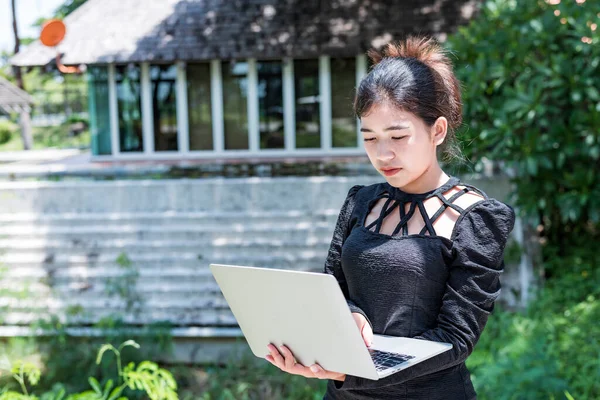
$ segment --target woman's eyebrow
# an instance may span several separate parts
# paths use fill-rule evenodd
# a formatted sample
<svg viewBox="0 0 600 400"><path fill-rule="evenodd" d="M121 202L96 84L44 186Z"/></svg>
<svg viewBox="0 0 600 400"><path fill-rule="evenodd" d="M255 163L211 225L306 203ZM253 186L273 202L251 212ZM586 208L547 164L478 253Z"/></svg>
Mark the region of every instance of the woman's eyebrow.
<svg viewBox="0 0 600 400"><path fill-rule="evenodd" d="M393 125L388 127L387 127L383 130L385 131L398 130L407 129L410 127L406 125ZM370 129L365 127L361 127L361 132L374 132Z"/></svg>

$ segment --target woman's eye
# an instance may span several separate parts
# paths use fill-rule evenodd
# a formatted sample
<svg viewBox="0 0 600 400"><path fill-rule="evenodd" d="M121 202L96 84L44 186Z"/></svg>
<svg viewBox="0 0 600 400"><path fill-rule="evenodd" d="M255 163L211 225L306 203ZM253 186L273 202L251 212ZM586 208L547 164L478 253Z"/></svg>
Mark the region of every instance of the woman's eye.
<svg viewBox="0 0 600 400"><path fill-rule="evenodd" d="M366 143L368 141L372 141L376 138L365 138L363 139Z"/></svg>
<svg viewBox="0 0 600 400"><path fill-rule="evenodd" d="M406 136L402 136L400 137L391 137L393 138L391 139L398 140L408 137Z"/></svg>

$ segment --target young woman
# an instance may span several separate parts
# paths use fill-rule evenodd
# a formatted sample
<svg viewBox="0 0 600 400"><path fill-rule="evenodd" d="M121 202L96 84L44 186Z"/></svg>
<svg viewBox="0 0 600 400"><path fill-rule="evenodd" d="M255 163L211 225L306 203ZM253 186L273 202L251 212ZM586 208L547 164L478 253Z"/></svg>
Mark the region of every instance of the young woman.
<svg viewBox="0 0 600 400"><path fill-rule="evenodd" d="M284 371L312 378L329 379L325 399L409 399L446 400L475 399L476 395L465 362L479 338L500 291L499 277L504 268L503 253L507 239L514 226L515 215L512 208L442 170L437 156L455 154L454 132L462 122L462 109L459 83L453 73L451 63L442 49L432 38L408 37L405 41L388 45L382 52L370 51L369 55L375 64L359 85L354 103L355 113L359 117L367 155L374 168L385 177L386 182L367 186L357 185L350 189L340 212L325 265L325 272L334 275L338 281L367 346L371 343L373 333L452 343L453 349L378 381L323 370L319 365L305 366L295 362L291 348L268 346L267 360Z"/></svg>

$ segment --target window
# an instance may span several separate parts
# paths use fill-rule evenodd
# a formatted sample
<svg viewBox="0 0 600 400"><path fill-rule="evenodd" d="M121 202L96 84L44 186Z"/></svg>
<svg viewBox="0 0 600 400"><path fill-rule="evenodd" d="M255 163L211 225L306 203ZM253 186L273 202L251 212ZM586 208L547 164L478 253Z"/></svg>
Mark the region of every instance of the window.
<svg viewBox="0 0 600 400"><path fill-rule="evenodd" d="M150 67L151 91L151 98L153 113L154 145L155 151L178 151L177 131L176 92L176 81L177 71L175 65L154 65Z"/></svg>
<svg viewBox="0 0 600 400"><path fill-rule="evenodd" d="M320 148L320 109L319 86L319 61L314 60L294 60L295 111L296 123L296 148Z"/></svg>
<svg viewBox="0 0 600 400"><path fill-rule="evenodd" d="M223 63L222 74L224 125L224 146L226 150L235 149L248 149L248 123L247 106L248 84L247 74L248 72L248 66L247 62L229 62Z"/></svg>
<svg viewBox="0 0 600 400"><path fill-rule="evenodd" d="M130 64L126 66L122 65L115 66L115 76L117 92L118 122L120 152L139 152L143 151L143 141L141 111L140 82L140 65Z"/></svg>
<svg viewBox="0 0 600 400"><path fill-rule="evenodd" d="M353 101L355 93L356 81L356 58L333 58L330 60L331 80L332 130L332 147L357 147L357 130L356 119L353 112Z"/></svg>
<svg viewBox="0 0 600 400"><path fill-rule="evenodd" d="M110 121L109 96L108 75L108 71L107 67L95 66L90 66L87 73L88 83L89 109L89 115L91 139L91 149L93 155L109 155L112 153L111 144Z"/></svg>
<svg viewBox="0 0 600 400"><path fill-rule="evenodd" d="M276 148L280 149L284 148L284 126L283 103L283 90L282 63L279 61L263 61L257 63L258 83L259 118L260 146L261 149L272 148Z"/></svg>
<svg viewBox="0 0 600 400"><path fill-rule="evenodd" d="M214 146L212 132L211 83L210 64L188 64L186 68L189 128L189 146L190 150L212 150Z"/></svg>

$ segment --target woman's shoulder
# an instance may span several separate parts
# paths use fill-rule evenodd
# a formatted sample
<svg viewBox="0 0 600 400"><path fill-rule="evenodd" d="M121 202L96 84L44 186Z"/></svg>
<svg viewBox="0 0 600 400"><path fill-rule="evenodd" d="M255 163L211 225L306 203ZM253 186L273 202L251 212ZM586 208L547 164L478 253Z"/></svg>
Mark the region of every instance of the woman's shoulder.
<svg viewBox="0 0 600 400"><path fill-rule="evenodd" d="M450 192L446 193L446 197L456 196L456 200L452 202L461 208L465 213L474 209L489 210L495 210L503 213L514 213L513 207L498 199L490 196L484 191L478 187L469 183L464 182L461 180ZM461 191L462 193L458 195Z"/></svg>
<svg viewBox="0 0 600 400"><path fill-rule="evenodd" d="M513 207L498 199L490 196L485 192L476 186L466 183L460 182L455 188L457 193L461 191L464 192L453 203L459 207L460 213L455 223L455 227L451 237L452 241L462 241L472 235L479 235L494 232L493 236L505 238L513 230L516 216Z"/></svg>
<svg viewBox="0 0 600 400"><path fill-rule="evenodd" d="M362 197L365 196L369 197L370 196L376 196L381 192L385 190L385 183L379 182L380 183L375 183L367 185L363 184L358 184L354 185L349 189L348 193L348 197L355 197L358 195Z"/></svg>

